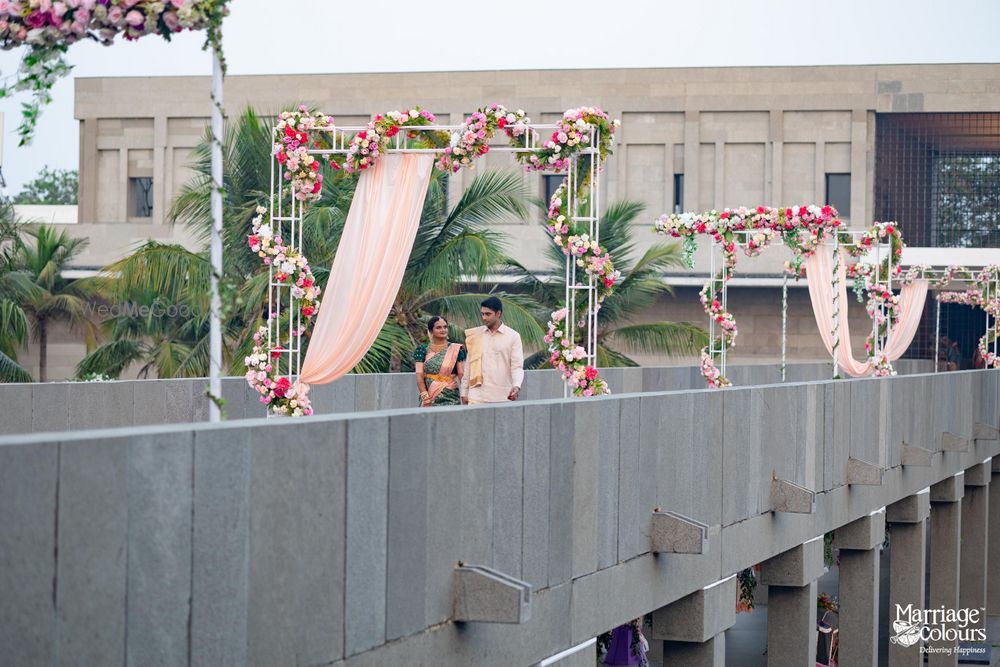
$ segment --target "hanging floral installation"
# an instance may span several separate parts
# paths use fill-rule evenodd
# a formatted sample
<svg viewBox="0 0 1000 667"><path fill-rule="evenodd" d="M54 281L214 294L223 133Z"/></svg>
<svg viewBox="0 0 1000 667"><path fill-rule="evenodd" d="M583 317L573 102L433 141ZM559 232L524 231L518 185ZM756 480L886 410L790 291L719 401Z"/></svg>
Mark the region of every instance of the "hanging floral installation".
<svg viewBox="0 0 1000 667"><path fill-rule="evenodd" d="M995 354L989 347L997 340L996 319L1000 314L1000 266L988 265L975 274L962 267L948 267L944 276L934 284L941 286L947 285L955 277L974 281L965 291L952 291L940 292L937 297L939 303L953 303L982 308L993 321L993 326L988 327L986 333L978 340L977 349L986 368L1000 368L1000 355Z"/></svg>
<svg viewBox="0 0 1000 667"><path fill-rule="evenodd" d="M723 352L735 344L738 328L734 317L725 307L721 298L723 288L735 272L739 250L749 257L757 256L777 238L793 252L793 261L786 263L786 271L801 277L803 260L815 252L822 243L834 238L849 255L859 258L876 245L888 242L891 252L882 262L880 275L885 276L891 264L895 272L903 247L902 237L895 222L877 222L859 237L845 229L836 210L830 206L809 205L777 208L760 206L753 208L744 207L699 213L663 214L654 224L653 230L659 234L681 239L687 264L692 268L697 236L707 235L722 249L723 265L707 282L699 294L703 309L719 329L716 339L701 351L701 372L710 387L719 388L732 386L718 367ZM898 298L880 287L873 278L875 271L874 267L860 274L860 293L866 297L869 314L881 319L878 331L881 336L899 317ZM865 347L879 372L887 374L892 371L884 354L877 361L871 336ZM840 267L835 265L833 274L834 280Z"/></svg>
<svg viewBox="0 0 1000 667"><path fill-rule="evenodd" d="M501 104L489 104L467 117L456 133L430 130L415 132L412 128L434 124L435 116L417 106L405 111L392 111L377 115L350 140L346 156L325 157L332 169L356 174L372 167L389 151L393 140L403 131L407 147L439 150L435 168L453 174L464 168L474 169L476 159L488 153L491 141L502 130L511 146L520 150L514 155L527 171L567 171L575 155L590 147L591 136L599 136L593 169L589 160L580 160L572 177L578 209L589 211L590 202L580 199L613 150L614 133L619 124L599 108L585 107L567 110L548 139L540 141L523 110L509 110ZM279 114L273 135L272 156L282 167L282 194L304 204L320 199L323 185L322 159L309 151L332 147L334 118L302 106ZM568 209L569 173L548 203L546 228L553 243L596 283L597 308L612 291L621 277L606 249L589 236L585 223L574 221ZM294 303L304 325L290 329L292 338L307 339L319 305L319 291L306 259L272 233L263 220L267 209L259 206L247 243L292 286ZM566 307L552 313L545 339L549 346L550 361L578 397L611 393L606 382L587 360L587 352L580 344L587 306L584 302L571 314ZM293 341L281 339L286 326L278 326L279 340L268 340L269 323L263 324L254 335L255 349L245 360L247 381L274 413L293 416L312 414L308 399L278 373L273 354L281 354ZM567 335L569 316L577 320L576 336ZM291 317L293 313L271 313L271 317Z"/></svg>
<svg viewBox="0 0 1000 667"><path fill-rule="evenodd" d="M0 49L5 50L26 47L17 73L0 84L0 99L24 91L31 92L31 101L22 104L22 119L18 131L21 146L30 145L42 108L52 102L51 91L55 84L72 70L66 58L70 45L82 40L91 40L109 46L118 35L133 41L149 35L158 35L169 41L174 34L187 30L207 30L206 47L216 51L222 63L221 24L228 11L228 0L2 0L0 4Z"/></svg>

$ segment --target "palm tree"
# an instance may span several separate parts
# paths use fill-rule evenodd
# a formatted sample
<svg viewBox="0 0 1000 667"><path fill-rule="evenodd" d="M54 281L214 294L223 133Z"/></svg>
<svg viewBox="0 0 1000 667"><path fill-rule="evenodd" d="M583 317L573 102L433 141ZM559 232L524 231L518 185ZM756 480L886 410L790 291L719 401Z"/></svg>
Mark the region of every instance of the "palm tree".
<svg viewBox="0 0 1000 667"><path fill-rule="evenodd" d="M598 314L597 362L600 367L631 366L639 365L627 353L655 354L669 357L694 354L707 343L707 336L703 329L692 324L663 321L637 324L631 322L637 313L652 305L662 293L673 294L672 288L662 282L662 272L667 268L684 266L680 245L659 243L650 247L634 264L632 258L636 248L630 227L644 209L644 204L625 200L610 204L600 222L600 243L609 251L617 269L621 271L623 278L614 291L603 303ZM525 291L546 307L548 312L563 307L565 286L564 272L565 256L554 244L549 244L548 253L551 279L535 274L516 262L510 262L510 270L520 277L519 283ZM541 351L526 359L525 367L540 367L546 364L548 353Z"/></svg>
<svg viewBox="0 0 1000 667"><path fill-rule="evenodd" d="M0 382L31 382L33 378L29 372L17 362L17 350L27 342L30 328L28 317L21 305L32 291L32 286L26 275L16 270L16 250L22 222L17 219L11 202L5 198L0 198Z"/></svg>
<svg viewBox="0 0 1000 667"><path fill-rule="evenodd" d="M88 350L96 343L97 327L88 315L92 305L98 295L91 282L84 280L66 280L62 275L63 271L88 243L87 239L73 239L64 231L57 232L50 226L42 224L26 233L34 239L34 244L28 243L19 235L15 241L13 264L23 287L19 305L30 321L33 338L39 342L39 380L45 382L47 378L47 349L49 326L56 322L66 322L72 331L83 333Z"/></svg>
<svg viewBox="0 0 1000 667"><path fill-rule="evenodd" d="M113 307L112 315L102 324L109 340L85 356L75 369L78 376L94 373L117 377L131 364L141 364L139 376L147 378L154 369L157 377L205 377L209 368L209 283L211 270L206 254L192 252L180 246L149 241L128 256L106 267L95 281L98 290ZM232 351L239 343L242 321L237 314L231 314L223 319L223 361L232 364Z"/></svg>

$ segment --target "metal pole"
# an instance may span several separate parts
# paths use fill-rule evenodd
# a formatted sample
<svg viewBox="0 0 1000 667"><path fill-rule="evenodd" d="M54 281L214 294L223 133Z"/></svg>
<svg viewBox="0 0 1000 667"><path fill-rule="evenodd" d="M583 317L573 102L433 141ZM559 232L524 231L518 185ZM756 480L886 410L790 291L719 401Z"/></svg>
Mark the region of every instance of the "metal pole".
<svg viewBox="0 0 1000 667"><path fill-rule="evenodd" d="M216 401L221 395L222 339L221 332L221 301L219 281L223 270L222 244L221 240L223 211L222 200L223 173L222 154L223 126L222 108L223 100L223 72L218 54L213 52L212 103L211 128L212 132L211 153L211 166L212 184L211 199L212 225L210 244L211 276L209 387L209 421L218 422L221 418L220 408Z"/></svg>
<svg viewBox="0 0 1000 667"><path fill-rule="evenodd" d="M935 336L934 355L934 373L939 372L939 356L941 312L940 292L937 296Z"/></svg>
<svg viewBox="0 0 1000 667"><path fill-rule="evenodd" d="M834 235L833 252L834 269L832 278L833 286L833 315L832 356L833 378L836 379L839 374L839 367L837 359L840 340L840 290L841 286L840 277L840 264L839 237L835 231Z"/></svg>
<svg viewBox="0 0 1000 667"><path fill-rule="evenodd" d="M780 368L781 376L781 382L785 382L786 376L786 350L787 328L787 298L788 292L787 290L788 276L787 272L783 275L782 294L782 330L781 353L781 364Z"/></svg>

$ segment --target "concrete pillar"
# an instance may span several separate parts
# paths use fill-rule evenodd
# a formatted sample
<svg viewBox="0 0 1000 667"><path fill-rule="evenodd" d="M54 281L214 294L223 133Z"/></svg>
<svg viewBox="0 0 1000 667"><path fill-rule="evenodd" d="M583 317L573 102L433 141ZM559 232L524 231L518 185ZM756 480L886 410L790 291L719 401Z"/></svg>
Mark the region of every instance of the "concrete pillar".
<svg viewBox="0 0 1000 667"><path fill-rule="evenodd" d="M930 488L907 497L887 507L886 520L890 525L890 536L889 556L890 560L889 613L890 633L892 622L901 616L897 609L905 609L910 605L917 609L923 609L925 602L927 520L930 514ZM889 667L923 667L924 661L919 644L907 646L890 640L889 647Z"/></svg>
<svg viewBox="0 0 1000 667"><path fill-rule="evenodd" d="M983 610L968 627L986 629L986 617L987 559L989 516L989 492L992 460L988 459L965 471L965 486L961 512L961 526L960 607L972 610Z"/></svg>
<svg viewBox="0 0 1000 667"><path fill-rule="evenodd" d="M664 667L675 665L697 667L723 667L725 663L725 643L724 632L735 623L736 577L732 575L653 612L651 634L652 639L662 641Z"/></svg>
<svg viewBox="0 0 1000 667"><path fill-rule="evenodd" d="M964 473L959 473L932 486L930 493L931 508L930 523L930 581L929 608L959 609L959 584L961 553L961 508L964 491ZM946 653L931 653L928 657L928 667L957 666L958 652L952 651L950 655ZM954 642L930 641L929 648L955 647Z"/></svg>
<svg viewBox="0 0 1000 667"><path fill-rule="evenodd" d="M823 574L823 537L821 536L765 561L762 565L760 584L768 585L768 665L782 667L787 665L798 667L815 663L816 647L816 580Z"/></svg>
<svg viewBox="0 0 1000 667"><path fill-rule="evenodd" d="M880 548L885 536L885 510L884 508L837 529L834 536L834 545L840 549L839 597L840 601L839 660L843 665L859 665L876 664L878 660L878 632Z"/></svg>
<svg viewBox="0 0 1000 667"><path fill-rule="evenodd" d="M993 572L994 576L988 578L987 605L989 615L1000 615L1000 574L995 574L1000 572L1000 457L993 457L992 462L991 484L989 488L989 501L988 520L989 524L988 543L988 570Z"/></svg>

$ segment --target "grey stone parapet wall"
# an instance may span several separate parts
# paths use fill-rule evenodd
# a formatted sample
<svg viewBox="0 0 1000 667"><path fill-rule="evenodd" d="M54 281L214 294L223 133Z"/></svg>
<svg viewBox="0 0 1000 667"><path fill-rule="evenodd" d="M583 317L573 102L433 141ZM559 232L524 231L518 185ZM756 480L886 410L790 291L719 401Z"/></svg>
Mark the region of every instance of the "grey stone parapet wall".
<svg viewBox="0 0 1000 667"><path fill-rule="evenodd" d="M967 372L694 391L624 394L583 401L542 400L466 408L415 409L287 419L146 427L0 437L0 644L6 664L345 665L529 665L876 510L1000 453L1000 441L973 438L998 426L999 371ZM452 622L453 567L460 561L484 565L532 584L530 621L520 625ZM656 506L708 525L708 548L704 554L650 553L650 515ZM783 479L816 492L815 513L771 513L771 479ZM883 472L881 485L847 485L849 458L875 463ZM930 466L901 466L902 442L934 451ZM968 442L967 451L943 451L943 432Z"/></svg>
<svg viewBox="0 0 1000 667"><path fill-rule="evenodd" d="M0 435L207 421L206 378L190 379L140 380L82 383L65 382L18 384L0 384L0 402L5 408L0 415ZM313 386L310 393L317 414L357 412L416 407L417 391L413 373L347 375L333 383ZM706 387L697 366L619 368L602 370L614 393L698 389ZM265 417L264 407L242 377L229 377L221 381L228 420ZM527 371L522 396L525 400L563 397L563 386L555 370ZM759 385L780 382L780 366L773 364L729 367L730 378L738 385ZM788 364L786 376L789 381L825 380L831 372L828 363ZM902 360L896 364L901 374L933 370L929 361Z"/></svg>

